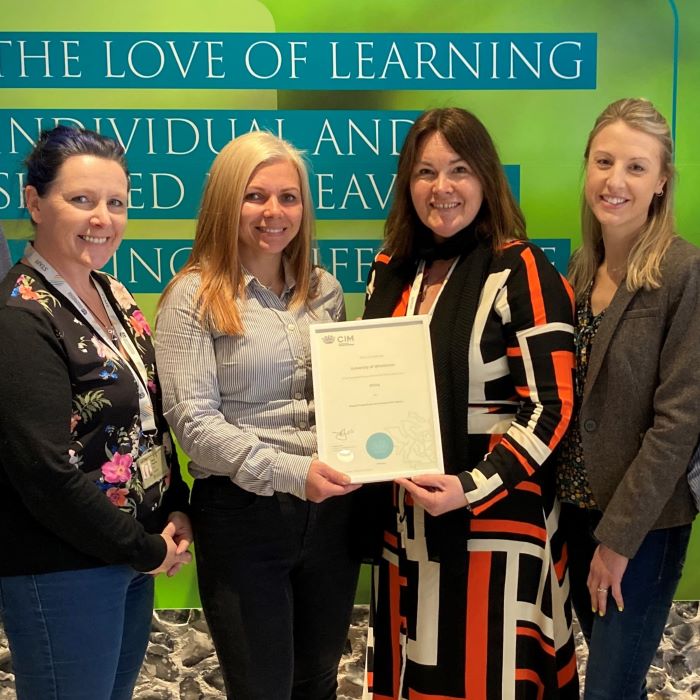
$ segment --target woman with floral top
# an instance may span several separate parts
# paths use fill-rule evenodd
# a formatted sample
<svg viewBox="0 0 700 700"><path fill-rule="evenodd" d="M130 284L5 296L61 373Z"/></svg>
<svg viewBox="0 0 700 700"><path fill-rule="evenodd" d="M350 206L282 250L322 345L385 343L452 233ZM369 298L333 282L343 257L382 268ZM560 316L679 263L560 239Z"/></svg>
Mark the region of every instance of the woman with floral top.
<svg viewBox="0 0 700 700"><path fill-rule="evenodd" d="M668 123L649 101L625 98L609 105L596 120L585 149L585 183L582 210L582 245L571 260L570 275L577 302L575 337L577 357L575 419L558 455L557 486L562 505L560 522L568 545L572 599L589 650L584 697L588 700L638 700L646 697L646 675L660 640L683 565L695 508L686 477L687 466L700 432L700 352L696 340L700 335L700 249L676 236L673 215L674 172L671 135Z"/></svg>
<svg viewBox="0 0 700 700"><path fill-rule="evenodd" d="M127 218L128 178L123 149L116 142L89 131L60 127L42 133L28 160L25 196L36 237L0 286L0 334L4 363L0 383L0 526L5 534L0 562L0 613L10 643L18 700L125 700L131 697L148 641L153 602L153 574L173 574L190 559L191 528L187 514L187 494L163 417L150 328L129 293L116 279L97 271L107 263L120 243Z"/></svg>

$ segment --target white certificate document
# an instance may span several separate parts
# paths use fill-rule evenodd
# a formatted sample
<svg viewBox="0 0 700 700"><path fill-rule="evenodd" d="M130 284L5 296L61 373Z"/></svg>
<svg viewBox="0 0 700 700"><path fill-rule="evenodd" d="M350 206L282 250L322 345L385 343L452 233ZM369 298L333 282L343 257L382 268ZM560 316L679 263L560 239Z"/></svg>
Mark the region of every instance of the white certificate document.
<svg viewBox="0 0 700 700"><path fill-rule="evenodd" d="M310 325L310 337L319 459L350 476L353 483L368 483L428 473L444 473L439 422L429 328L429 319L426 315Z"/></svg>

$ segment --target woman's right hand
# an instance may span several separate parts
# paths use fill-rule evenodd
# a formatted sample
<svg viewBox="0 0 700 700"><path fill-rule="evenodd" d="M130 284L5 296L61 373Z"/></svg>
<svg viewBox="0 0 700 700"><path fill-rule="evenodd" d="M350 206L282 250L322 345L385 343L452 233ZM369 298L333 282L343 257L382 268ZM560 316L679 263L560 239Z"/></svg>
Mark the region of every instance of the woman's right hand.
<svg viewBox="0 0 700 700"><path fill-rule="evenodd" d="M166 544L166 555L164 559L158 567L145 573L155 576L162 573L167 573L169 577L173 575L178 571L182 565L192 562L192 554L188 551L178 551L180 548L173 537L176 533L176 526L171 520L166 526L161 534Z"/></svg>
<svg viewBox="0 0 700 700"><path fill-rule="evenodd" d="M317 503L319 503L331 497L345 495L350 493L360 488L361 484L351 484L349 476L334 469L325 463L318 460L313 460L308 472L305 491L307 500Z"/></svg>

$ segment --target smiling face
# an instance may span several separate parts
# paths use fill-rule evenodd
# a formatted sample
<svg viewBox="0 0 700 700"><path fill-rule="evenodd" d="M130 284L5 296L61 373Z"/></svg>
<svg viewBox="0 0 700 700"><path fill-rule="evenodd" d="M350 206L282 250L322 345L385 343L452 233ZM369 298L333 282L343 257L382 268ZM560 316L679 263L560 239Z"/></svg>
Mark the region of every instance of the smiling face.
<svg viewBox="0 0 700 700"><path fill-rule="evenodd" d="M260 260L260 256L280 259L284 250L299 232L302 219L303 209L299 174L292 161L280 160L258 166L254 171L245 190L241 209L239 229L239 247L241 260L248 269L253 269L255 260Z"/></svg>
<svg viewBox="0 0 700 700"><path fill-rule="evenodd" d="M433 233L436 242L449 238L467 226L474 220L480 209L483 201L483 192L481 183L467 162L453 150L442 134L434 132L425 138L419 148L412 175L410 189L413 205L419 218Z"/></svg>
<svg viewBox="0 0 700 700"><path fill-rule="evenodd" d="M630 127L621 120L604 127L591 142L586 168L585 197L588 205L600 224L604 235L613 235L630 239L637 235L648 218L650 205L655 194L662 192L666 181L663 171L661 143L654 136Z"/></svg>
<svg viewBox="0 0 700 700"><path fill-rule="evenodd" d="M62 275L69 277L101 268L109 261L122 239L127 217L128 184L126 175L121 165L115 161L91 155L75 155L66 159L59 169L55 179L42 197L33 186L27 186L25 192L27 207L36 226L35 247Z"/></svg>

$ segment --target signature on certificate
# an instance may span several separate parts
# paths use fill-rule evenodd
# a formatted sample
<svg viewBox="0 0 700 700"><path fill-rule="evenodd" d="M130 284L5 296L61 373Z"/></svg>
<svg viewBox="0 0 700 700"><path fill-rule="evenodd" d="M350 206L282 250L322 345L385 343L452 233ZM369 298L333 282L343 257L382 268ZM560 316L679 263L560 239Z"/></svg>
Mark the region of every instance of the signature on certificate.
<svg viewBox="0 0 700 700"><path fill-rule="evenodd" d="M341 441L345 441L349 439L354 433L354 429L343 428L337 431L333 431L334 439Z"/></svg>

